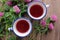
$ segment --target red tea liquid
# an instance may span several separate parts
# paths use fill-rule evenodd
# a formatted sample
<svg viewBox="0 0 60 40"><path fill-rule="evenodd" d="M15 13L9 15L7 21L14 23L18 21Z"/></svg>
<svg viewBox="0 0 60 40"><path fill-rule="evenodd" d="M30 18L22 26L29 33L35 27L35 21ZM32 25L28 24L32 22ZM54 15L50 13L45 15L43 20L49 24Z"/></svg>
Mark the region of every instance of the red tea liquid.
<svg viewBox="0 0 60 40"><path fill-rule="evenodd" d="M43 9L42 6L38 5L34 5L30 8L30 12L32 16L38 18L36 17L40 17L43 13Z"/></svg>
<svg viewBox="0 0 60 40"><path fill-rule="evenodd" d="M28 31L29 27L29 23L25 20L21 20L17 22L16 27L19 32L24 33Z"/></svg>

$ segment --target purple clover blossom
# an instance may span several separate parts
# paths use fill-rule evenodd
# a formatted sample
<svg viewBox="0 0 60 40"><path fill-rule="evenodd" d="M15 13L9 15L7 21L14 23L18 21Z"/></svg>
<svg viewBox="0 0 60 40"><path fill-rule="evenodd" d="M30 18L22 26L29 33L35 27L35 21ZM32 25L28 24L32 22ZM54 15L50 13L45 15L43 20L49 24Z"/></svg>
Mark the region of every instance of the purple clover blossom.
<svg viewBox="0 0 60 40"><path fill-rule="evenodd" d="M42 1L40 0L32 0L35 1Z"/></svg>
<svg viewBox="0 0 60 40"><path fill-rule="evenodd" d="M11 6L12 5L12 1L7 1L7 5Z"/></svg>
<svg viewBox="0 0 60 40"><path fill-rule="evenodd" d="M49 30L53 30L54 28L54 26L51 22L48 26Z"/></svg>
<svg viewBox="0 0 60 40"><path fill-rule="evenodd" d="M57 16L55 15L53 15L50 17L52 21L57 21Z"/></svg>
<svg viewBox="0 0 60 40"><path fill-rule="evenodd" d="M31 2L33 0L25 0L25 2Z"/></svg>
<svg viewBox="0 0 60 40"><path fill-rule="evenodd" d="M5 14L3 12L0 12L0 17L1 17Z"/></svg>
<svg viewBox="0 0 60 40"><path fill-rule="evenodd" d="M13 5L14 12L19 13L21 11L17 5L15 5L14 7Z"/></svg>
<svg viewBox="0 0 60 40"><path fill-rule="evenodd" d="M46 21L45 20L41 20L40 24L45 27L46 25Z"/></svg>

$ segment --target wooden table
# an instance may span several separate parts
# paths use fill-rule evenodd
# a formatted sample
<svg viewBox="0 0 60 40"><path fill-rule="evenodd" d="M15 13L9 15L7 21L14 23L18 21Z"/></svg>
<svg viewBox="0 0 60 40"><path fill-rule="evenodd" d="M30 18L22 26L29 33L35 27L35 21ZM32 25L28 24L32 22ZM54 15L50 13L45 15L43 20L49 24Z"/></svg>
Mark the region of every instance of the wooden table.
<svg viewBox="0 0 60 40"><path fill-rule="evenodd" d="M36 39L37 40L60 40L60 0L43 0L44 3L49 4L50 4L50 8L49 6L47 14L45 18L45 19L50 16L54 14L56 14L58 18L58 19L55 24L54 31L53 29L50 33L49 31L47 35L44 34L44 35L37 34L39 35L35 36L34 33L30 34L34 36L32 36L34 40ZM29 37L25 37L27 38L24 38L24 40L28 40Z"/></svg>

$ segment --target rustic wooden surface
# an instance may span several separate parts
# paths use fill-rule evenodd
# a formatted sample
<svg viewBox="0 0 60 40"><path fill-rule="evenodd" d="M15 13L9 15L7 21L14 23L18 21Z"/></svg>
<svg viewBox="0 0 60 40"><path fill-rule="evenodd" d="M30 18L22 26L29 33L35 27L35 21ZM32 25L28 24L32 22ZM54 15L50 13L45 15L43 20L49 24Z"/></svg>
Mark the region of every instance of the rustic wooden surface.
<svg viewBox="0 0 60 40"><path fill-rule="evenodd" d="M54 31L53 29L50 33L49 31L47 35L42 35L38 34L36 37L33 32L32 35L34 36L31 36L35 39L33 40L60 40L60 0L41 0L45 3L48 4L50 4L50 8L49 6L47 14L45 18L45 19L50 16L54 14L56 14L58 18L57 22L55 24ZM27 38L24 38L24 40L28 40L29 37L25 37Z"/></svg>
<svg viewBox="0 0 60 40"><path fill-rule="evenodd" d="M58 18L57 22L55 23L55 27L53 31L48 33L47 35L42 35L42 38L40 39L45 40L60 40L60 7L59 9L60 5L60 0L42 0L47 4L51 4L49 8L48 7L48 12L46 17L48 17L53 14L56 14Z"/></svg>

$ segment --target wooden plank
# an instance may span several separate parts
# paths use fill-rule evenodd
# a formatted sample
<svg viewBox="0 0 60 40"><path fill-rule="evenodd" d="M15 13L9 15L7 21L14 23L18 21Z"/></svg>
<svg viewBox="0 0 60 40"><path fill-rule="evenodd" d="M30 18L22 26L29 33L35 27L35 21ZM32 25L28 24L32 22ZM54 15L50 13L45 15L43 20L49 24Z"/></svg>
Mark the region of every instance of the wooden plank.
<svg viewBox="0 0 60 40"><path fill-rule="evenodd" d="M59 9L60 5L60 0L42 0L44 3L49 4L50 4L50 7L48 9L47 14L45 18L45 19L49 17L54 14L56 14L58 18L58 19L55 24L54 31L53 29L50 33L49 31L47 35L44 34L43 36L43 34L39 36L39 33L37 39L36 40L60 40L60 25L59 27L60 23L60 7ZM33 39L35 40L36 37ZM32 35L32 34L31 33L31 35ZM34 37L34 34L33 35Z"/></svg>
<svg viewBox="0 0 60 40"><path fill-rule="evenodd" d="M60 5L60 0L50 0L46 1L48 0L43 0L46 4L50 4L50 8L49 6L48 11L46 18L45 16L45 19L50 16L54 14L56 14L58 18L57 22L55 23L55 27L53 31L50 32L46 35L42 35L42 40L60 40L60 29L59 24L60 26L60 20L59 22L60 18L60 7L59 9Z"/></svg>

